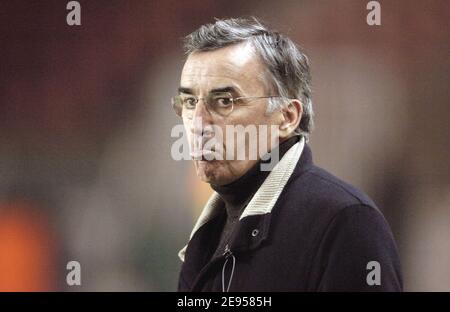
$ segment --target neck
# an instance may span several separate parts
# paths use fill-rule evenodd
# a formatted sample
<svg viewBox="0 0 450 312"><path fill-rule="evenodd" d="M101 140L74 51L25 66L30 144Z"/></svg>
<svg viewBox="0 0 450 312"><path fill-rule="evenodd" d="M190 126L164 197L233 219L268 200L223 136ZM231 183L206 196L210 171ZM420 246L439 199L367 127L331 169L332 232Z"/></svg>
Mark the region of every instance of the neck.
<svg viewBox="0 0 450 312"><path fill-rule="evenodd" d="M218 193L225 203L228 216L238 216L242 211L242 210L251 199L256 192L270 173L270 171L261 171L261 159L243 175L236 180L228 184L219 186L211 184L211 187ZM290 147L297 143L300 137L298 135L287 139L278 146L273 149L272 153L278 149L279 159L281 159Z"/></svg>

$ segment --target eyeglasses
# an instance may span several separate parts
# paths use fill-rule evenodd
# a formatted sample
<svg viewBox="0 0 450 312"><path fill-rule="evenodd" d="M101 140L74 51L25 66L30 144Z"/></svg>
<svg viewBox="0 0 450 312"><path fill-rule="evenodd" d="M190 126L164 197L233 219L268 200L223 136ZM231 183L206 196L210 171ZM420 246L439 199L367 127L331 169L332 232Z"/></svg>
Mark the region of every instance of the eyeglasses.
<svg viewBox="0 0 450 312"><path fill-rule="evenodd" d="M193 95L183 94L177 95L172 98L172 105L175 112L178 116L185 118L192 119L194 115L195 110L199 101L203 99L208 111L219 116L225 117L231 114L233 110L237 103L244 99L249 100L256 99L271 98L282 97L280 96L271 96L249 97L233 97L231 93L225 92L219 92L217 93L211 93L207 96L203 98L199 98Z"/></svg>

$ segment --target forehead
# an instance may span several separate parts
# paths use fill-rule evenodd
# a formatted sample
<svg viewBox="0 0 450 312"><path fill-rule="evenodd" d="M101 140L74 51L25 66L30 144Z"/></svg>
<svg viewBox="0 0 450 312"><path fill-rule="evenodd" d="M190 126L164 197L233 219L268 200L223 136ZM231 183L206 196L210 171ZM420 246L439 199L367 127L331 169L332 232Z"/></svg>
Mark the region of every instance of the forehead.
<svg viewBox="0 0 450 312"><path fill-rule="evenodd" d="M192 89L198 92L207 91L204 89L209 89L228 86L233 86L244 92L260 88L262 83L261 80L264 68L250 43L245 42L210 51L195 52L189 55L184 66L181 77L181 86Z"/></svg>

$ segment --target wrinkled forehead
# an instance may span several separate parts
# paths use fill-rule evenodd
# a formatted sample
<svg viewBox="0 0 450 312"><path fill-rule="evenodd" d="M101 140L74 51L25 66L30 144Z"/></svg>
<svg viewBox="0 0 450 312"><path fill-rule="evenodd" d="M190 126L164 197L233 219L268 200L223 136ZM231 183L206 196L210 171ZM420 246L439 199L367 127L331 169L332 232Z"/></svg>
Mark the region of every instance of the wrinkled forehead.
<svg viewBox="0 0 450 312"><path fill-rule="evenodd" d="M206 93L213 89L221 88L231 86L243 93L259 92L263 85L263 78L264 68L250 43L242 43L211 51L195 52L189 55L184 66L181 77L181 87L191 89L197 94Z"/></svg>

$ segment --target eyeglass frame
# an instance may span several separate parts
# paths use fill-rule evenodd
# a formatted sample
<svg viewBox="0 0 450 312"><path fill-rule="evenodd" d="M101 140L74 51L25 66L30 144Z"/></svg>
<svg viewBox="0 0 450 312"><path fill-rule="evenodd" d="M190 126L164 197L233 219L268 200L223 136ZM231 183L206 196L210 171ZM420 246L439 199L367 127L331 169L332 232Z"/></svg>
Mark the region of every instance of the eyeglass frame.
<svg viewBox="0 0 450 312"><path fill-rule="evenodd" d="M216 114L222 117L226 117L232 114L234 110L235 104L238 100L249 99L255 100L254 99L277 98L284 98L288 100L293 100L295 99L286 98L282 96L277 95L265 96L257 96L239 97L235 97L229 92L215 92L209 93L207 97L198 97L194 95L189 95L195 100L195 108L192 110L194 111L198 104L200 100L204 100L207 106L208 112ZM230 95L227 98L231 100L232 107L229 113L225 115L220 114L216 111L210 108L211 105L208 103L208 99L214 95ZM177 99L181 98L181 94L176 95L171 98L172 106L177 116L183 117L181 111L179 115L177 112L176 103ZM187 117L189 119L193 119L191 118ZM180 108L183 109L183 107Z"/></svg>

